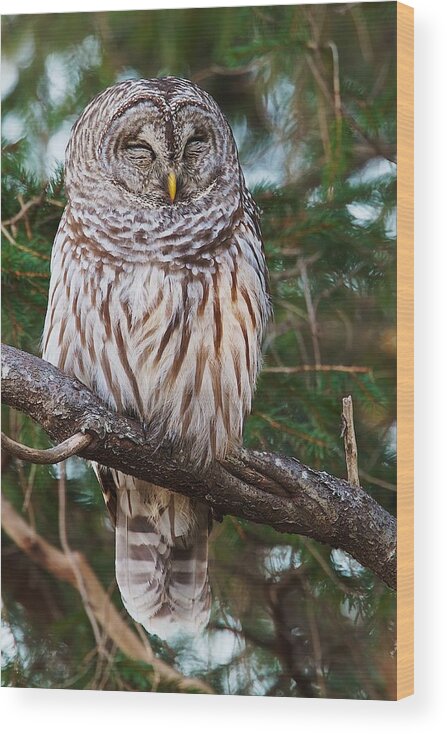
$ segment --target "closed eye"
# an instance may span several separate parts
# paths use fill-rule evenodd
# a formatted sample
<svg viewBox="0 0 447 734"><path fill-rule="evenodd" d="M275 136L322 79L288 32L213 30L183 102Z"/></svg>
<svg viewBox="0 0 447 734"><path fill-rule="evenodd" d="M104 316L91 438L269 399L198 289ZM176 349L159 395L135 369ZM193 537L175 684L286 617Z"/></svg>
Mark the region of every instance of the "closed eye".
<svg viewBox="0 0 447 734"><path fill-rule="evenodd" d="M197 133L187 140L185 144L184 151L184 158L192 163L196 160L199 160L204 150L204 145L207 140L207 136L201 133Z"/></svg>
<svg viewBox="0 0 447 734"><path fill-rule="evenodd" d="M155 158L155 154L153 148L145 141L133 141L126 144L126 149L132 153L149 156L154 160Z"/></svg>
<svg viewBox="0 0 447 734"><path fill-rule="evenodd" d="M198 143L202 143L206 141L206 136L203 134L197 134L189 139L186 144L187 145Z"/></svg>
<svg viewBox="0 0 447 734"><path fill-rule="evenodd" d="M198 132L188 139L185 145L185 149L188 148L200 147L201 145L207 141L207 137L205 133Z"/></svg>

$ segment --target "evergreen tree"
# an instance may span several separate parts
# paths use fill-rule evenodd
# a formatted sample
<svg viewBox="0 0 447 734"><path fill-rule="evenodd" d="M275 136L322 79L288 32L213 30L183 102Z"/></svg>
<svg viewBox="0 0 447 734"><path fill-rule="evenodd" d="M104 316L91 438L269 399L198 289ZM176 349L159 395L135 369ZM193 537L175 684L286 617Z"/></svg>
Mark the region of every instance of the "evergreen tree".
<svg viewBox="0 0 447 734"><path fill-rule="evenodd" d="M342 396L353 395L362 486L390 511L395 512L396 330L396 4L372 3L361 5L282 6L3 17L3 51L7 60L3 106L2 234L3 238L3 341L38 355L46 304L51 247L64 204L61 146L77 116L96 93L119 79L175 74L195 80L215 97L233 126L247 180L261 209L275 315L265 343L265 366L244 435L247 446L280 451L340 477L346 474L340 419ZM156 653L183 673L205 678L216 692L259 695L391 698L395 695L395 595L368 571L341 552L299 536L283 534L227 515L211 536L211 573L215 602L211 627L199 642L186 639L171 647L151 638ZM40 569L5 536L3 540L3 617L6 633L3 679L6 686L150 690L158 684L149 666L137 665L106 642L107 654L102 654L77 591ZM82 551L119 609L123 608L114 584L113 535L92 470L79 460L68 461L67 521L70 546ZM58 471L5 457L3 472L4 494L46 540L59 546ZM4 430L14 439L36 447L49 446L44 431L16 411L4 410Z"/></svg>

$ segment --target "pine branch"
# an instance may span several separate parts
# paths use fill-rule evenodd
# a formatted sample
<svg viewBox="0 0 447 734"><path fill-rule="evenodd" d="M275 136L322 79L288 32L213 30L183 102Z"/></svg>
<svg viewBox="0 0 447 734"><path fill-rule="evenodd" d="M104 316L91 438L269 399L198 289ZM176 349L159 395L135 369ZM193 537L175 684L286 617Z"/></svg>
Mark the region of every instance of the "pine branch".
<svg viewBox="0 0 447 734"><path fill-rule="evenodd" d="M67 376L51 365L36 357L5 345L2 350L3 402L25 413L39 423L54 441L59 443L80 431L92 434L95 439L79 454L83 457L206 502L218 516L230 514L252 521L269 525L279 531L304 535L348 552L360 563L367 567L392 588L396 588L396 520L366 492L326 473L313 470L296 459L270 453L241 449L222 463L215 463L202 474L193 471L168 443L155 447L138 422L109 410L102 401L76 379Z"/></svg>
<svg viewBox="0 0 447 734"><path fill-rule="evenodd" d="M183 675L163 661L156 658L147 640L143 643L121 617L84 556L78 552L63 552L46 541L19 515L8 501L2 498L2 525L5 531L21 550L25 552L31 559L58 579L69 583L81 593L78 578L82 579L83 603L117 647L130 659L143 662L151 666L155 677L168 687L173 686L183 692L194 690L203 693L213 693L211 687L201 680L183 677Z"/></svg>

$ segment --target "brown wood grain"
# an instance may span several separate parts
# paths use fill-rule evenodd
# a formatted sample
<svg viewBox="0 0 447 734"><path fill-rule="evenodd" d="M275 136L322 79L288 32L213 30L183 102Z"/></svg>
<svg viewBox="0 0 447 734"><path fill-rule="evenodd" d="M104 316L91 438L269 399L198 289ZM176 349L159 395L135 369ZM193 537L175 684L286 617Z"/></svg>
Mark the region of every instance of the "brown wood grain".
<svg viewBox="0 0 447 734"><path fill-rule="evenodd" d="M413 99L414 79L413 65L414 29L414 9L397 2L397 155L398 159L397 200L398 267L397 272L397 437L398 491L397 496L398 540L397 650L397 699L411 695L414 691L414 510L413 485L414 481L413 460L413 435L414 421L413 398L413 372L414 352L413 301L414 297L413 278L413 249L414 245L413 222L414 199L413 194L413 133L414 103Z"/></svg>

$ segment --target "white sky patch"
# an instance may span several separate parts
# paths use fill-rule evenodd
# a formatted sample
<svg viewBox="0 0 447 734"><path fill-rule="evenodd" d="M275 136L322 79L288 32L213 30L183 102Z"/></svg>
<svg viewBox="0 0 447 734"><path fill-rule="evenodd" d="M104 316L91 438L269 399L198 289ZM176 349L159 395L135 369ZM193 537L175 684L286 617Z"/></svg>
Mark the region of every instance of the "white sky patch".
<svg viewBox="0 0 447 734"><path fill-rule="evenodd" d="M1 98L3 99L9 95L14 90L19 78L19 68L26 68L32 61L35 47L33 35L31 34L24 38L11 58L2 57L1 64Z"/></svg>
<svg viewBox="0 0 447 734"><path fill-rule="evenodd" d="M84 477L89 471L89 467L86 461L76 456L68 458L65 462L66 479L69 481L74 479L78 480ZM60 470L61 464L52 464L50 470L52 474L56 479L60 478L61 474Z"/></svg>
<svg viewBox="0 0 447 734"><path fill-rule="evenodd" d="M274 186L278 186L284 183L292 157L286 144L287 138L283 133L289 119L293 119L291 104L293 99L294 87L288 79L283 78L270 90L264 96L265 111L270 119L271 134L268 139L263 141L264 148L260 145L253 148L248 137L249 132L246 118L232 123L232 128L236 143L241 155L241 161L247 185L250 188L267 183ZM248 146L249 154L246 154L245 147Z"/></svg>
<svg viewBox="0 0 447 734"><path fill-rule="evenodd" d="M385 231L387 236L391 239L395 239L397 236L397 210L395 206L392 211L387 214L385 218Z"/></svg>
<svg viewBox="0 0 447 734"><path fill-rule="evenodd" d="M359 604L351 599L345 599L340 605L340 611L343 616L349 619L353 622L356 622L359 614Z"/></svg>
<svg viewBox="0 0 447 734"><path fill-rule="evenodd" d="M115 82L117 83L131 79L138 80L142 75L135 69L131 67L126 67L119 72L115 77Z"/></svg>
<svg viewBox="0 0 447 734"><path fill-rule="evenodd" d="M4 117L2 121L2 136L7 142L12 143L16 142L25 135L25 129L23 117L11 112Z"/></svg>
<svg viewBox="0 0 447 734"><path fill-rule="evenodd" d="M283 158L286 156L280 146L269 146L265 151L265 153L257 159L256 163L243 165L244 174L248 188L251 189L256 186L268 183L270 185L277 186L282 184L283 180L283 173L284 167Z"/></svg>
<svg viewBox="0 0 447 734"><path fill-rule="evenodd" d="M362 169L349 177L348 181L354 185L365 183L369 183L384 176L397 174L397 164L382 157L377 157L368 161Z"/></svg>
<svg viewBox="0 0 447 734"><path fill-rule="evenodd" d="M70 82L70 76L67 67L66 59L63 54L57 53L52 53L47 56L45 63L46 74L49 80L49 94L50 100L53 105L58 105L62 103L66 97Z"/></svg>
<svg viewBox="0 0 447 734"><path fill-rule="evenodd" d="M363 202L358 202L354 201L346 207L355 224L365 227L373 223L380 215L381 211L381 207Z"/></svg>
<svg viewBox="0 0 447 734"><path fill-rule="evenodd" d="M18 65L11 60L2 57L1 64L1 98L4 99L14 90L19 78Z"/></svg>
<svg viewBox="0 0 447 734"><path fill-rule="evenodd" d="M7 620L5 613L3 611L4 605L2 600L1 631L1 652L2 666L6 665L10 661L18 657L24 664L29 656L29 651L24 642L24 636L21 627L15 627L14 632Z"/></svg>
<svg viewBox="0 0 447 734"><path fill-rule="evenodd" d="M333 549L331 553L331 559L337 571L346 576L359 576L364 570L362 565L355 560L348 554L340 549Z"/></svg>
<svg viewBox="0 0 447 734"><path fill-rule="evenodd" d="M284 183L285 160L287 156L287 152L284 146L273 136L270 140L269 144L262 148L259 146L252 150L247 136L248 130L246 120L231 124L237 147L241 155L241 162L246 182L249 189L259 185L268 183L269 185L278 186ZM247 156L244 149L246 143L250 154Z"/></svg>
<svg viewBox="0 0 447 734"><path fill-rule="evenodd" d="M76 49L76 59L80 68L87 69L98 66L101 62L102 58L101 45L99 39L93 35L88 35Z"/></svg>
<svg viewBox="0 0 447 734"><path fill-rule="evenodd" d="M386 436L386 440L387 448L393 455L397 455L397 421L394 421L388 430Z"/></svg>
<svg viewBox="0 0 447 734"><path fill-rule="evenodd" d="M245 642L241 636L229 630L219 630L205 633L199 636L186 640L184 645L176 657L176 665L184 675L190 676L194 676L197 672L208 668L213 669L220 666L229 664L235 656L241 655L245 648Z"/></svg>
<svg viewBox="0 0 447 734"><path fill-rule="evenodd" d="M284 121L288 119L293 120L292 108L295 92L295 85L286 77L282 77L272 86L264 97L265 107L273 125L279 130L283 131L284 125Z"/></svg>
<svg viewBox="0 0 447 734"><path fill-rule="evenodd" d="M77 456L72 456L66 460L66 474L67 480L78 480L86 476L89 471L89 467L86 461Z"/></svg>
<svg viewBox="0 0 447 734"><path fill-rule="evenodd" d="M15 59L18 64L21 68L25 68L29 66L32 62L34 57L35 46L35 42L33 34L29 33L21 42L15 54Z"/></svg>
<svg viewBox="0 0 447 734"><path fill-rule="evenodd" d="M265 555L264 565L268 576L276 576L285 572L286 571L298 566L296 557L297 555L292 546L276 546L266 552Z"/></svg>
<svg viewBox="0 0 447 734"><path fill-rule="evenodd" d="M248 127L246 117L237 121L232 124L232 130L236 143L238 150L241 150L243 146L247 139Z"/></svg>
<svg viewBox="0 0 447 734"><path fill-rule="evenodd" d="M9 625L6 620L2 618L1 625L1 648L2 666L7 664L10 660L14 659L17 652L17 648L15 639L11 629Z"/></svg>
<svg viewBox="0 0 447 734"><path fill-rule="evenodd" d="M362 169L349 177L348 181L354 186L364 184L369 184L386 176L393 177L397 176L397 164L382 157L376 157L365 164ZM381 207L370 203L355 201L347 205L347 210L352 217L356 225L365 227L370 225L380 216L382 211ZM394 239L397 234L396 208L385 215L385 230L386 234L390 239Z"/></svg>
<svg viewBox="0 0 447 734"><path fill-rule="evenodd" d="M45 162L46 175L50 178L54 175L57 169L65 160L65 153L74 120L66 120L56 133L52 135L48 143L46 151Z"/></svg>

